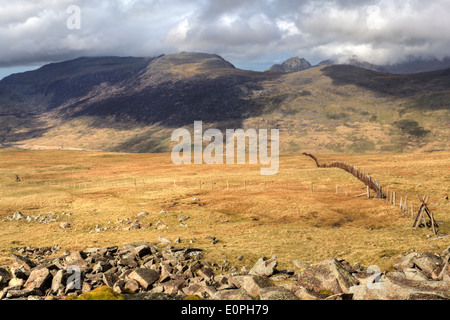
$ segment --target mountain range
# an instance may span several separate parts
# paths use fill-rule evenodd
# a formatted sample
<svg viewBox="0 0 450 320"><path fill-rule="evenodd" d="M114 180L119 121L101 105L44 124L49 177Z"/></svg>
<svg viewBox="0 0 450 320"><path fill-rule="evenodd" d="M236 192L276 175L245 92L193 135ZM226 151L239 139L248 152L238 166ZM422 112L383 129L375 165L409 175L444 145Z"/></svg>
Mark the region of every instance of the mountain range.
<svg viewBox="0 0 450 320"><path fill-rule="evenodd" d="M315 66L338 65L343 64L380 72L396 74L411 74L441 70L450 68L450 57L447 57L441 60L434 58L415 58L411 57L404 61L392 64L380 65L373 64L360 59L355 56L342 63L340 63L332 59L323 60ZM313 67L313 65L304 58L295 57L291 57L281 64L275 64L265 72L283 72L285 73L302 71Z"/></svg>
<svg viewBox="0 0 450 320"><path fill-rule="evenodd" d="M74 60L49 64L37 70L9 76L0 81L0 146L31 149L89 150L115 152L161 152L170 151L174 143L170 141L172 130L182 127L192 129L194 121L202 119L205 128L231 129L244 128L267 129L276 128L280 130L280 150L285 153L312 152L395 152L449 150L450 122L449 112L450 84L450 69L410 74L395 74L349 64L341 65L329 61L313 66L304 59L293 58L264 72L259 72L239 69L218 55L193 52L182 53L149 58L123 57L82 57Z"/></svg>

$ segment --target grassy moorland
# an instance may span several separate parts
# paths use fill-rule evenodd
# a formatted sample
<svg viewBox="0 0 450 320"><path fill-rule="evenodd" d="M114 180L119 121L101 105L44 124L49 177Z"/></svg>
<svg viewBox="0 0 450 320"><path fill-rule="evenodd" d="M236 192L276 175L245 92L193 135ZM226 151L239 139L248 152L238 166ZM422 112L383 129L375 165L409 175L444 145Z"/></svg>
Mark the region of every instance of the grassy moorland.
<svg viewBox="0 0 450 320"><path fill-rule="evenodd" d="M357 262L367 266L376 264L383 269L389 269L397 256L410 250L439 252L449 245L450 238L433 240L431 230L423 228L413 229L410 214L406 217L399 209L379 199L355 196L364 192L366 188L356 178L340 169L318 169L310 158L298 155L281 155L279 175L265 177L260 175L260 165L197 165L176 166L171 163L170 154L126 154L67 151L26 151L3 149L0 154L0 265L9 264L10 248L22 246L41 247L59 245L65 250L125 244L140 241L157 242L159 236L172 240L181 237L181 243L174 246L193 246L205 249L206 259L219 262L226 260L237 266L251 266L259 257L277 255L281 268L292 268L292 260L304 260L312 263L332 257L343 258L352 263ZM342 160L358 166L382 182L384 186L396 191L398 199L406 195L417 207L418 201L416 195L430 195L429 206L440 225L439 237L450 233L450 204L446 198L450 190L450 152L412 154L317 154L320 162ZM47 224L24 221L2 221L19 210L25 216L60 216L59 221ZM136 219L142 227L137 230L126 230ZM72 227L65 229L60 227L60 222L69 222ZM212 244L208 236L218 239L218 243ZM137 217L141 211L149 212L147 216ZM15 182L15 175L20 175L22 182ZM180 223L182 215L191 219ZM242 261L235 260L240 255L245 256ZM104 231L91 232L97 228Z"/></svg>

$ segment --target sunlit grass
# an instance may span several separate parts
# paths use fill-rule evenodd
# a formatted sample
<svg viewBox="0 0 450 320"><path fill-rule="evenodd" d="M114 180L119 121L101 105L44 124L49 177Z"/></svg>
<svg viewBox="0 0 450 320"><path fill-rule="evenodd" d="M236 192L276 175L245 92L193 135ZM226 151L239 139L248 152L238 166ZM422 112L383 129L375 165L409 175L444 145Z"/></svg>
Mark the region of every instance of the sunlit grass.
<svg viewBox="0 0 450 320"><path fill-rule="evenodd" d="M172 240L181 237L181 246L196 246L206 249L206 258L219 262L226 260L238 266L250 266L261 256L277 255L281 268L292 268L292 260L303 260L313 263L327 258L338 257L368 265L376 264L383 268L389 268L398 254L414 249L421 251L442 251L448 244L448 239L430 240L425 236L433 234L427 229L413 229L410 214L404 216L400 209L379 199L355 198L366 189L356 178L340 169L318 169L308 157L294 155L281 155L279 175L262 177L259 165L199 165L176 166L171 163L170 154L116 154L77 152L0 150L0 221L18 211L30 216L69 212L72 216L62 216L60 221L69 221L73 227L66 230L61 229L58 222L50 224L29 223L22 221L0 222L0 265L9 263L9 249L18 246L44 247L59 244L65 251L95 246L120 245L140 241L157 242L159 235ZM440 225L440 235L449 234L449 201L444 199L449 192L449 152L418 154L337 154L317 155L320 162L345 161L358 166L382 182L384 186L413 201L417 209L417 194L430 196L429 205ZM144 228L132 231L120 230L128 226L116 221L126 219L132 222L138 220ZM89 233L98 225L111 229L98 233ZM181 215L191 217L182 226L178 220ZM213 246L207 236L214 236L220 241ZM142 210L150 213L144 217L136 217ZM16 173L24 181L15 183ZM169 229L157 229L160 224L166 225ZM240 255L245 256L243 261L235 260Z"/></svg>

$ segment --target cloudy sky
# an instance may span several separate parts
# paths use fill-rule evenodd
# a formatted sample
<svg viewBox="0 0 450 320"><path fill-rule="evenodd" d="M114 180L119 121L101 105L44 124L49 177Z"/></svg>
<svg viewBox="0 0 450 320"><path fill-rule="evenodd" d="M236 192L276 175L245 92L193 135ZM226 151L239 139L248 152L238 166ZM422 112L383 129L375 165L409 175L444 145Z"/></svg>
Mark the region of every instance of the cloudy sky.
<svg viewBox="0 0 450 320"><path fill-rule="evenodd" d="M292 56L304 57L313 64L329 58L344 60L355 55L368 62L381 64L394 63L413 56L442 58L450 54L450 0L391 0L387 1L365 0L306 1L298 0L74 0L0 0L0 79L8 74L36 68L46 63L72 59L81 56L113 55L118 56L154 56L185 51L196 51L219 54L238 67L255 70L263 70Z"/></svg>

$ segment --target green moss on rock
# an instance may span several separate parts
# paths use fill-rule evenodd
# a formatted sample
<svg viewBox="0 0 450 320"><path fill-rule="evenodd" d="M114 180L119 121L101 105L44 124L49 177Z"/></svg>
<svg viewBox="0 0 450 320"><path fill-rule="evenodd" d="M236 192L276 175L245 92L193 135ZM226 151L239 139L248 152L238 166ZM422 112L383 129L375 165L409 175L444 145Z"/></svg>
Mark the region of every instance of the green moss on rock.
<svg viewBox="0 0 450 320"><path fill-rule="evenodd" d="M321 289L318 293L325 296L331 296L335 294L331 291L326 289Z"/></svg>
<svg viewBox="0 0 450 320"><path fill-rule="evenodd" d="M90 292L84 293L80 296L75 298L69 298L69 300L124 300L123 296L121 294L117 293L111 288L106 286L102 286Z"/></svg>

